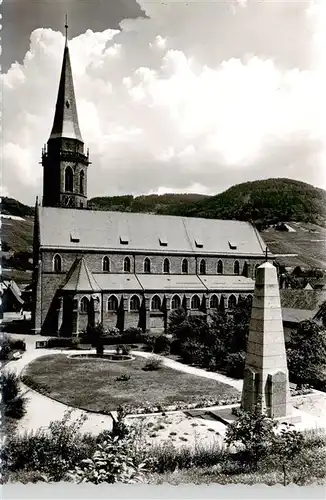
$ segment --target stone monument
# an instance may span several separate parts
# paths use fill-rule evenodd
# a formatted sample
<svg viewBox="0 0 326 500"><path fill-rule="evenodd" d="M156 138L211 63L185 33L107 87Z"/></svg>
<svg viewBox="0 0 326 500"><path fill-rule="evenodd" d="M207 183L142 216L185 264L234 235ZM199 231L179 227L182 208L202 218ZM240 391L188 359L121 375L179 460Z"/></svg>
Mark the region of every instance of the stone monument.
<svg viewBox="0 0 326 500"><path fill-rule="evenodd" d="M271 263L265 261L257 270L248 341L247 348L241 406L245 411L251 411L259 405L263 413L270 417L287 421L298 420L292 416L292 410L286 354L285 345L277 270Z"/></svg>

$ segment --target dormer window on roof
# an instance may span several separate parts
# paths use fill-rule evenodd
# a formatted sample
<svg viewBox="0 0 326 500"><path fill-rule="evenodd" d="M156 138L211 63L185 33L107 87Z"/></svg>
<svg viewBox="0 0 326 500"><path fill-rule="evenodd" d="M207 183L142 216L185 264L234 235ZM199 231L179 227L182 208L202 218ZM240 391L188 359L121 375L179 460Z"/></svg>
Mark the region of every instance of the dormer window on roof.
<svg viewBox="0 0 326 500"><path fill-rule="evenodd" d="M166 236L160 236L159 238L159 242L160 246L168 246L168 241Z"/></svg>
<svg viewBox="0 0 326 500"><path fill-rule="evenodd" d="M120 235L120 244L124 244L125 245L129 244L129 238L125 235Z"/></svg>
<svg viewBox="0 0 326 500"><path fill-rule="evenodd" d="M195 240L195 244L197 248L203 248L203 242L201 238L196 238Z"/></svg>
<svg viewBox="0 0 326 500"><path fill-rule="evenodd" d="M229 248L232 249L237 249L237 245L234 241L230 241L228 242L229 244Z"/></svg>
<svg viewBox="0 0 326 500"><path fill-rule="evenodd" d="M79 234L77 230L72 230L70 234L70 241L73 242L80 242L80 239Z"/></svg>

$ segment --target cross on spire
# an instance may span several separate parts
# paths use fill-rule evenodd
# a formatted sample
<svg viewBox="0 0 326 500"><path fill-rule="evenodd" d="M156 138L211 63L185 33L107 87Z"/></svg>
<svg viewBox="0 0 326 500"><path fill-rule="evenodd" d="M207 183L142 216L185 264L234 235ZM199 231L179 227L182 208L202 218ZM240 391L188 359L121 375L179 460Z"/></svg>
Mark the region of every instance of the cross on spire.
<svg viewBox="0 0 326 500"><path fill-rule="evenodd" d="M268 259L268 248L266 245L265 254L265 260L267 263Z"/></svg>
<svg viewBox="0 0 326 500"><path fill-rule="evenodd" d="M68 36L68 18L66 13L65 16L65 34L66 42L67 44Z"/></svg>

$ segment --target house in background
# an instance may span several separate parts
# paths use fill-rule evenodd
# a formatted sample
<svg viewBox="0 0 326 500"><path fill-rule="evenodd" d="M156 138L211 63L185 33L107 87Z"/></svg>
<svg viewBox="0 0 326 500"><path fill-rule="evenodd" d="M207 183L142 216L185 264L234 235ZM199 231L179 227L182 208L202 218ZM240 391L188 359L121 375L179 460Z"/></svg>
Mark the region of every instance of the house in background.
<svg viewBox="0 0 326 500"><path fill-rule="evenodd" d="M325 308L326 298L326 290L300 289L284 289L280 291L282 311L285 340L289 339L290 332L298 328L299 323L306 320L313 320L325 326L326 324L326 312Z"/></svg>
<svg viewBox="0 0 326 500"><path fill-rule="evenodd" d="M1 310L2 314L7 313L17 313L22 312L24 304L24 300L22 297L22 293L19 287L14 280L3 280L0 285L1 289Z"/></svg>

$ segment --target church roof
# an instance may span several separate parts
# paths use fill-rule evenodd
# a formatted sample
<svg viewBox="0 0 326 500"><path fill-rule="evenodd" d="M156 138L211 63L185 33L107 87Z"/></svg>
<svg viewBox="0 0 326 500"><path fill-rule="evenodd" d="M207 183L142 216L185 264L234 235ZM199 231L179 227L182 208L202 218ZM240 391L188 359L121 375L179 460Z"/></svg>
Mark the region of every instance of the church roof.
<svg viewBox="0 0 326 500"><path fill-rule="evenodd" d="M250 223L246 222L145 214L55 208L51 207L39 207L40 239L41 246L48 248L78 250L121 251L126 254L134 252L145 253L174 254L252 256L261 258L264 254L266 246L259 234Z"/></svg>
<svg viewBox="0 0 326 500"><path fill-rule="evenodd" d="M50 139L62 138L77 139L83 143L79 127L76 102L75 97L73 81L68 44L66 40L64 51L62 67L58 93L55 113L52 131L51 132Z"/></svg>
<svg viewBox="0 0 326 500"><path fill-rule="evenodd" d="M308 320L313 318L313 311L306 309L305 309L304 309L282 308L282 316L283 322L294 323L300 323L301 321Z"/></svg>
<svg viewBox="0 0 326 500"><path fill-rule="evenodd" d="M281 304L283 309L287 309L308 311L308 310L312 313L318 310L322 303L326 301L326 293L323 289L322 291L318 290L294 289L284 289L280 290Z"/></svg>
<svg viewBox="0 0 326 500"><path fill-rule="evenodd" d="M81 292L97 292L101 290L93 275L88 268L86 263L83 257L75 260L68 274L62 287L62 290L66 291Z"/></svg>

